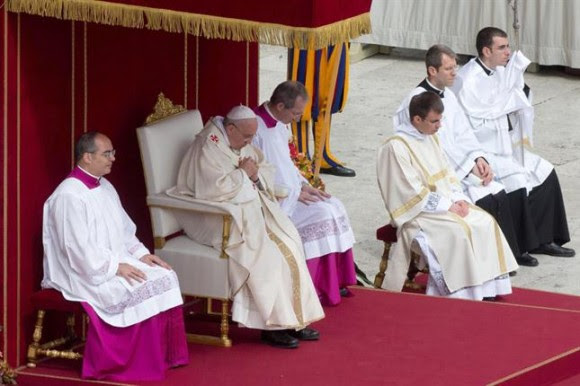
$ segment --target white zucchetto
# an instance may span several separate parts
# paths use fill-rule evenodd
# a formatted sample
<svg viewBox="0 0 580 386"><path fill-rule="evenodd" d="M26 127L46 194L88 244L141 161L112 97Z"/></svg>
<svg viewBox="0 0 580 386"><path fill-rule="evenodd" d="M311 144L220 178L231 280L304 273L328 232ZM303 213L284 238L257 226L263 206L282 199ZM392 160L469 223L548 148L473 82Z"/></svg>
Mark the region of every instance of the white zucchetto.
<svg viewBox="0 0 580 386"><path fill-rule="evenodd" d="M226 117L231 120L236 120L255 119L256 115L253 111L253 110L248 107L243 105L233 107L227 114Z"/></svg>

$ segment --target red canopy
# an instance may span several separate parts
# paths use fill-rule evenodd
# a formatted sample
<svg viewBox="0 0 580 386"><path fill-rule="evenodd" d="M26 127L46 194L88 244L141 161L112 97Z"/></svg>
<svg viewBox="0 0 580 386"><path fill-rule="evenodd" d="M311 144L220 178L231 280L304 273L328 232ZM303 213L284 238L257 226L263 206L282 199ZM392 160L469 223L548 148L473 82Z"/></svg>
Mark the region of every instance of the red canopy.
<svg viewBox="0 0 580 386"><path fill-rule="evenodd" d="M222 0L202 1L180 0L33 0L7 0L8 11L26 13L63 19L137 28L143 28L173 32L184 32L201 37L255 42L301 48L320 48L346 41L370 32L370 21L369 12L371 0L296 0L288 2L265 2L261 0Z"/></svg>
<svg viewBox="0 0 580 386"><path fill-rule="evenodd" d="M175 102L202 111L205 118L225 112L227 108L240 103L255 106L258 102L258 42L303 48L317 48L351 39L370 30L369 12L371 0L293 0L288 2L248 0L35 0L0 0L0 32L0 59L4 73L0 95L0 121L3 127L0 137L0 164L2 187L0 191L0 211L2 218L0 241L3 251L0 257L0 349L11 365L20 366L24 361L34 326L34 311L29 298L38 289L42 276L42 206L47 197L68 173L74 161L74 139L87 130L98 130L109 136L119 151L119 160L110 178L123 198L124 207L137 225L139 238L151 247L153 239L145 197L145 189L135 131L149 113L158 93L162 91Z"/></svg>

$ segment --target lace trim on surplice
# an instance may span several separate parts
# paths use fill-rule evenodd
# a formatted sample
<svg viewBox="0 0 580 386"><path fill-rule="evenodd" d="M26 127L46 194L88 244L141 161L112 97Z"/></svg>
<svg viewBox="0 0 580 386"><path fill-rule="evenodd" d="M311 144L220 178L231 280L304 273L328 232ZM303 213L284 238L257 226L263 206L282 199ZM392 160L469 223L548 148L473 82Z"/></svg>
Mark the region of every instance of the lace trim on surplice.
<svg viewBox="0 0 580 386"><path fill-rule="evenodd" d="M126 308L131 307L143 302L148 299L162 294L176 287L177 285L177 277L175 272L171 271L169 275L164 276L155 280L148 281L132 293L129 297L117 304L106 308L105 311L112 314L117 314L123 312Z"/></svg>
<svg viewBox="0 0 580 386"><path fill-rule="evenodd" d="M342 234L348 232L350 229L350 225L346 216L341 216L341 217L324 220L301 227L298 231L303 242L307 242L323 238L332 235Z"/></svg>

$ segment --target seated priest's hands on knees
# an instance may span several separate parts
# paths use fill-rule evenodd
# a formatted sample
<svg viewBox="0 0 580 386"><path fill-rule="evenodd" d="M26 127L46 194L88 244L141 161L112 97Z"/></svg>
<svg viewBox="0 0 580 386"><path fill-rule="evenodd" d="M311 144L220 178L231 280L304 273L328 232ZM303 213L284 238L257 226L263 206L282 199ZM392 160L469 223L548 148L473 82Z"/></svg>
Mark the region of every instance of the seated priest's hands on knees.
<svg viewBox="0 0 580 386"><path fill-rule="evenodd" d="M452 204L450 208L449 207L449 211L454 213L460 216L461 217L465 217L468 215L469 211L469 206L467 202L463 200L461 200Z"/></svg>
<svg viewBox="0 0 580 386"><path fill-rule="evenodd" d="M155 255L151 254L147 254L140 258L139 260L144 263L150 266L159 266L168 270L171 270L172 268L171 266L159 257Z"/></svg>
<svg viewBox="0 0 580 386"><path fill-rule="evenodd" d="M118 268L116 275L122 277L127 280L127 282L132 286L132 279L140 283L146 280L146 276L144 272L133 266L129 264L125 263L119 263Z"/></svg>
<svg viewBox="0 0 580 386"><path fill-rule="evenodd" d="M484 186L489 184L493 177L493 173L491 167L483 157L476 158L475 164L472 170L473 175L474 174L482 180Z"/></svg>
<svg viewBox="0 0 580 386"><path fill-rule="evenodd" d="M298 200L299 201L307 205L311 203L321 201L331 197L329 194L313 187L305 183L302 187Z"/></svg>
<svg viewBox="0 0 580 386"><path fill-rule="evenodd" d="M245 157L240 159L239 164L239 168L245 171L245 172L251 180L255 182L257 180L258 176L258 170L259 168L257 163L253 158L249 157Z"/></svg>

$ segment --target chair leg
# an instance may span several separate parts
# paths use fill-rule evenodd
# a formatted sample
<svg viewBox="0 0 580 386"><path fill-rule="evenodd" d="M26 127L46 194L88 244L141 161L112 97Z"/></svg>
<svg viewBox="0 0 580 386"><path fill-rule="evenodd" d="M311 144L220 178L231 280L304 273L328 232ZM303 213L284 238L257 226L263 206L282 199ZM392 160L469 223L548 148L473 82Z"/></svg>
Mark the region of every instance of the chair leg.
<svg viewBox="0 0 580 386"><path fill-rule="evenodd" d="M415 282L414 280L416 276L419 272L425 272L417 267L417 265L419 262L420 256L414 252L411 252L411 261L407 275L407 279L405 282L404 287L416 291L421 290L425 290L426 286Z"/></svg>
<svg viewBox="0 0 580 386"><path fill-rule="evenodd" d="M220 325L221 335L221 340L224 347L231 347L232 343L228 336L229 332L228 307L229 305L229 300L222 300L221 321Z"/></svg>
<svg viewBox="0 0 580 386"><path fill-rule="evenodd" d="M42 337L43 323L45 314L45 310L38 310L37 315L37 319L35 327L33 334L33 342L29 345L27 353L27 357L28 361L27 366L32 368L36 367L37 356L37 352L40 345L40 341Z"/></svg>
<svg viewBox="0 0 580 386"><path fill-rule="evenodd" d="M75 340L77 337L75 330L75 315L76 314L72 313L68 315L66 324L67 326L67 330L66 335L67 339L71 340Z"/></svg>
<svg viewBox="0 0 580 386"><path fill-rule="evenodd" d="M89 323L89 319L87 314L83 312L81 315L81 340L82 342L86 342L87 327Z"/></svg>
<svg viewBox="0 0 580 386"><path fill-rule="evenodd" d="M419 271L416 264L416 259L417 257L412 251L411 256L411 261L407 275L408 280L412 282Z"/></svg>
<svg viewBox="0 0 580 386"><path fill-rule="evenodd" d="M391 243L389 242L384 242L384 250L383 255L382 255L380 264L379 271L375 277L374 283L374 287L377 288L381 288L384 280L386 270L388 265L388 261L389 253L391 247Z"/></svg>
<svg viewBox="0 0 580 386"><path fill-rule="evenodd" d="M228 335L229 333L229 300L221 300L221 310L217 312L213 312L212 298L207 298L206 307L206 315L219 316L220 328L220 336L204 335L189 333L187 335L188 342L193 343L205 344L222 347L232 347L232 342Z"/></svg>

